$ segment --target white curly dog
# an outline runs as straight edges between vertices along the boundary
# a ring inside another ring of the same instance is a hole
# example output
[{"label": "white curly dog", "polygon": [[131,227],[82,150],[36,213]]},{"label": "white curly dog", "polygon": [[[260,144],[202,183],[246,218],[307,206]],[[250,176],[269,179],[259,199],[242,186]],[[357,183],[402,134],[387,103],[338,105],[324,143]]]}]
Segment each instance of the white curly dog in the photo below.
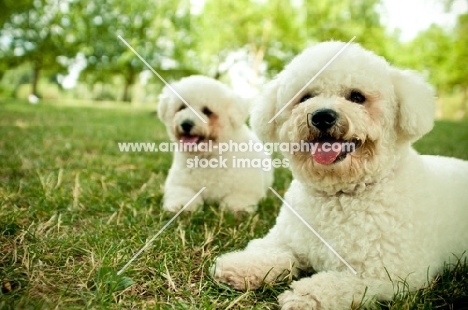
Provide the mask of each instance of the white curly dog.
[{"label": "white curly dog", "polygon": [[[300,91],[309,81],[345,44],[341,42],[324,42],[307,49],[293,60],[276,78],[267,85],[252,113],[252,126],[262,140],[275,142],[308,141],[317,147],[314,154],[303,152],[283,154],[289,158],[294,179],[285,196],[286,201],[357,273],[356,275],[283,204],[274,226],[264,238],[251,241],[244,250],[219,256],[211,270],[213,278],[240,290],[258,288],[264,282],[274,281],[285,269],[298,276],[298,269],[314,269],[314,275],[292,282],[291,289],[278,296],[281,309],[348,309],[357,305],[363,300],[369,307],[375,299],[382,300],[391,299],[404,279],[412,291],[422,287],[443,269],[444,263],[468,250],[468,162],[457,159],[435,156],[421,156],[410,145],[433,128],[434,91],[417,73],[392,67],[382,58],[352,43],[309,85]],[[298,96],[272,122],[268,123],[299,91]],[[357,146],[354,151],[344,147],[345,142]],[[342,145],[332,150],[326,143]]]},{"label": "white curly dog", "polygon": [[[219,202],[222,208],[226,208],[232,211],[244,211],[253,212],[261,198],[265,196],[267,190],[273,180],[273,170],[266,165],[262,166],[235,165],[234,161],[241,159],[263,161],[272,160],[262,152],[249,151],[243,152],[240,143],[261,143],[255,134],[249,129],[245,123],[249,113],[249,103],[235,94],[230,88],[218,81],[204,76],[190,76],[164,88],[160,97],[158,108],[158,116],[166,126],[171,141],[176,143],[180,146],[178,151],[174,152],[174,158],[164,188],[164,197],[163,206],[164,210],[176,212],[189,202],[202,187],[207,187],[185,210],[194,211],[205,199]],[[223,144],[229,148],[224,148],[222,153],[219,147]]]}]

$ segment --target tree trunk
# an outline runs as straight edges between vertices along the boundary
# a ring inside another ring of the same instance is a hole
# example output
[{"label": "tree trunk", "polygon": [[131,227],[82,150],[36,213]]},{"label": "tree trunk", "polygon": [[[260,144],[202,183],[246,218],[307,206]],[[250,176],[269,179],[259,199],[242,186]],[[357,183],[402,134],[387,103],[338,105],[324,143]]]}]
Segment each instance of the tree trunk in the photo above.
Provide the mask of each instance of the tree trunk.
[{"label": "tree trunk", "polygon": [[463,88],[462,105],[463,113],[463,115],[465,118],[467,114],[468,116],[468,86],[464,86]]},{"label": "tree trunk", "polygon": [[261,43],[259,47],[255,49],[255,44],[253,49],[252,49],[255,53],[253,67],[253,73],[249,81],[250,85],[256,88],[258,87],[258,80],[260,73],[260,66],[263,61],[266,49],[268,39],[269,39],[272,23],[269,19],[264,22],[263,27]]},{"label": "tree trunk", "polygon": [[40,70],[41,71],[39,66],[35,65],[33,70],[32,85],[32,89],[31,94],[37,97],[39,97],[39,95],[37,89],[40,74]]},{"label": "tree trunk", "polygon": [[126,102],[130,102],[131,100],[130,92],[131,86],[133,83],[135,79],[135,74],[134,72],[130,72],[125,79],[124,92],[123,91],[122,101]]},{"label": "tree trunk", "polygon": [[266,47],[262,46],[255,52],[254,62],[252,68],[252,75],[250,79],[249,80],[249,84],[253,87],[257,88],[258,86],[258,80],[260,73],[260,66],[263,61],[265,52],[265,48]]}]

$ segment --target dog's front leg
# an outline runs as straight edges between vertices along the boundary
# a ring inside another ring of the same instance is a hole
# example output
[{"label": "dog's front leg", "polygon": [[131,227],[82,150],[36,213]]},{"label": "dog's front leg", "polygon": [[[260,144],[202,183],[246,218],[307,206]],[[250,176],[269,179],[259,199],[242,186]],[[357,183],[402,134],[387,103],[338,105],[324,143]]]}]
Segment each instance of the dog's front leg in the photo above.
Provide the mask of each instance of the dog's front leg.
[{"label": "dog's front leg", "polygon": [[276,279],[281,280],[285,277],[297,274],[298,270],[296,267],[298,263],[291,251],[279,244],[270,236],[266,236],[265,238],[252,240],[244,250],[225,254],[217,258],[214,265],[210,268],[210,272],[213,278],[217,281],[225,283],[234,288],[240,290],[256,289],[264,283],[274,282]]},{"label": "dog's front leg", "polygon": [[315,310],[346,310],[353,309],[359,305],[366,306],[371,301],[377,298],[390,298],[393,293],[392,282],[388,279],[366,279],[353,274],[349,271],[338,272],[334,271],[324,271],[313,275],[313,276],[296,281],[291,284],[291,289],[279,295],[278,300],[282,310],[293,309],[298,310],[302,309]]},{"label": "dog's front leg", "polygon": [[[163,209],[166,211],[177,212],[185,205],[195,196],[197,192],[190,188],[173,184],[166,184],[165,189],[163,203]],[[198,206],[204,202],[200,194],[186,207],[185,211],[195,211]]]},{"label": "dog's front leg", "polygon": [[245,190],[242,192],[233,191],[223,198],[221,204],[221,208],[236,212],[241,211],[245,211],[251,213],[255,212],[257,208],[257,202],[261,199],[263,194],[260,190],[252,191]]}]

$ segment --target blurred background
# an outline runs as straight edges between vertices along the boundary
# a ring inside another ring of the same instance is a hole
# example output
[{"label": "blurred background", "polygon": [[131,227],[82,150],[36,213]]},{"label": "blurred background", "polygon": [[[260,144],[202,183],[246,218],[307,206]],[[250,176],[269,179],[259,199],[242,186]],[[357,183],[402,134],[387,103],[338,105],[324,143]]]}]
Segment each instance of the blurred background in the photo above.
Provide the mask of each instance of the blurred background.
[{"label": "blurred background", "polygon": [[333,39],[347,41],[356,35],[356,42],[384,57],[393,65],[417,70],[425,74],[438,91],[437,118],[468,119],[468,0],[266,0],[242,0],[230,1],[208,0],[116,0],[102,1],[80,0],[2,0],[0,14],[0,98],[28,99],[32,103],[50,101],[60,104],[95,104],[119,102],[134,105],[154,105],[163,84],[117,36],[122,36],[153,68],[169,81],[193,74],[203,74],[219,79],[230,85],[244,97],[253,97],[261,86],[276,74],[300,51],[316,42]]}]

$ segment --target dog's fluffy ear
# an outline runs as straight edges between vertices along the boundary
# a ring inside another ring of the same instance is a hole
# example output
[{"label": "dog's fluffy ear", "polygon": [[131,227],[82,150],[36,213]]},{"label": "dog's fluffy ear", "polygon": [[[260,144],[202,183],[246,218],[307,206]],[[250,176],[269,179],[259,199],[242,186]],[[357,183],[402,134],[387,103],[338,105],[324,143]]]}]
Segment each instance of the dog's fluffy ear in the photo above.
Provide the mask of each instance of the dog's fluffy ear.
[{"label": "dog's fluffy ear", "polygon": [[433,87],[427,83],[419,73],[409,70],[392,69],[392,79],[398,103],[398,117],[397,122],[398,130],[401,139],[413,142],[417,140],[433,128],[435,111],[435,93]]},{"label": "dog's fluffy ear", "polygon": [[279,81],[276,79],[268,83],[264,88],[259,96],[255,99],[251,114],[250,123],[254,131],[263,142],[275,142],[277,139],[277,131],[276,122],[274,119],[270,124],[269,121],[276,115],[276,109],[279,85]]},{"label": "dog's fluffy ear", "polygon": [[168,91],[165,86],[162,92],[159,96],[159,100],[157,109],[158,113],[158,117],[160,118],[163,123],[167,123],[170,119],[171,117],[169,109],[170,103],[171,99],[172,101],[172,96],[169,95],[167,91]]},{"label": "dog's fluffy ear", "polygon": [[244,125],[247,119],[250,112],[250,102],[246,99],[237,96],[232,98],[232,102],[229,109],[228,113],[231,124],[234,128],[240,127],[240,126]]}]

